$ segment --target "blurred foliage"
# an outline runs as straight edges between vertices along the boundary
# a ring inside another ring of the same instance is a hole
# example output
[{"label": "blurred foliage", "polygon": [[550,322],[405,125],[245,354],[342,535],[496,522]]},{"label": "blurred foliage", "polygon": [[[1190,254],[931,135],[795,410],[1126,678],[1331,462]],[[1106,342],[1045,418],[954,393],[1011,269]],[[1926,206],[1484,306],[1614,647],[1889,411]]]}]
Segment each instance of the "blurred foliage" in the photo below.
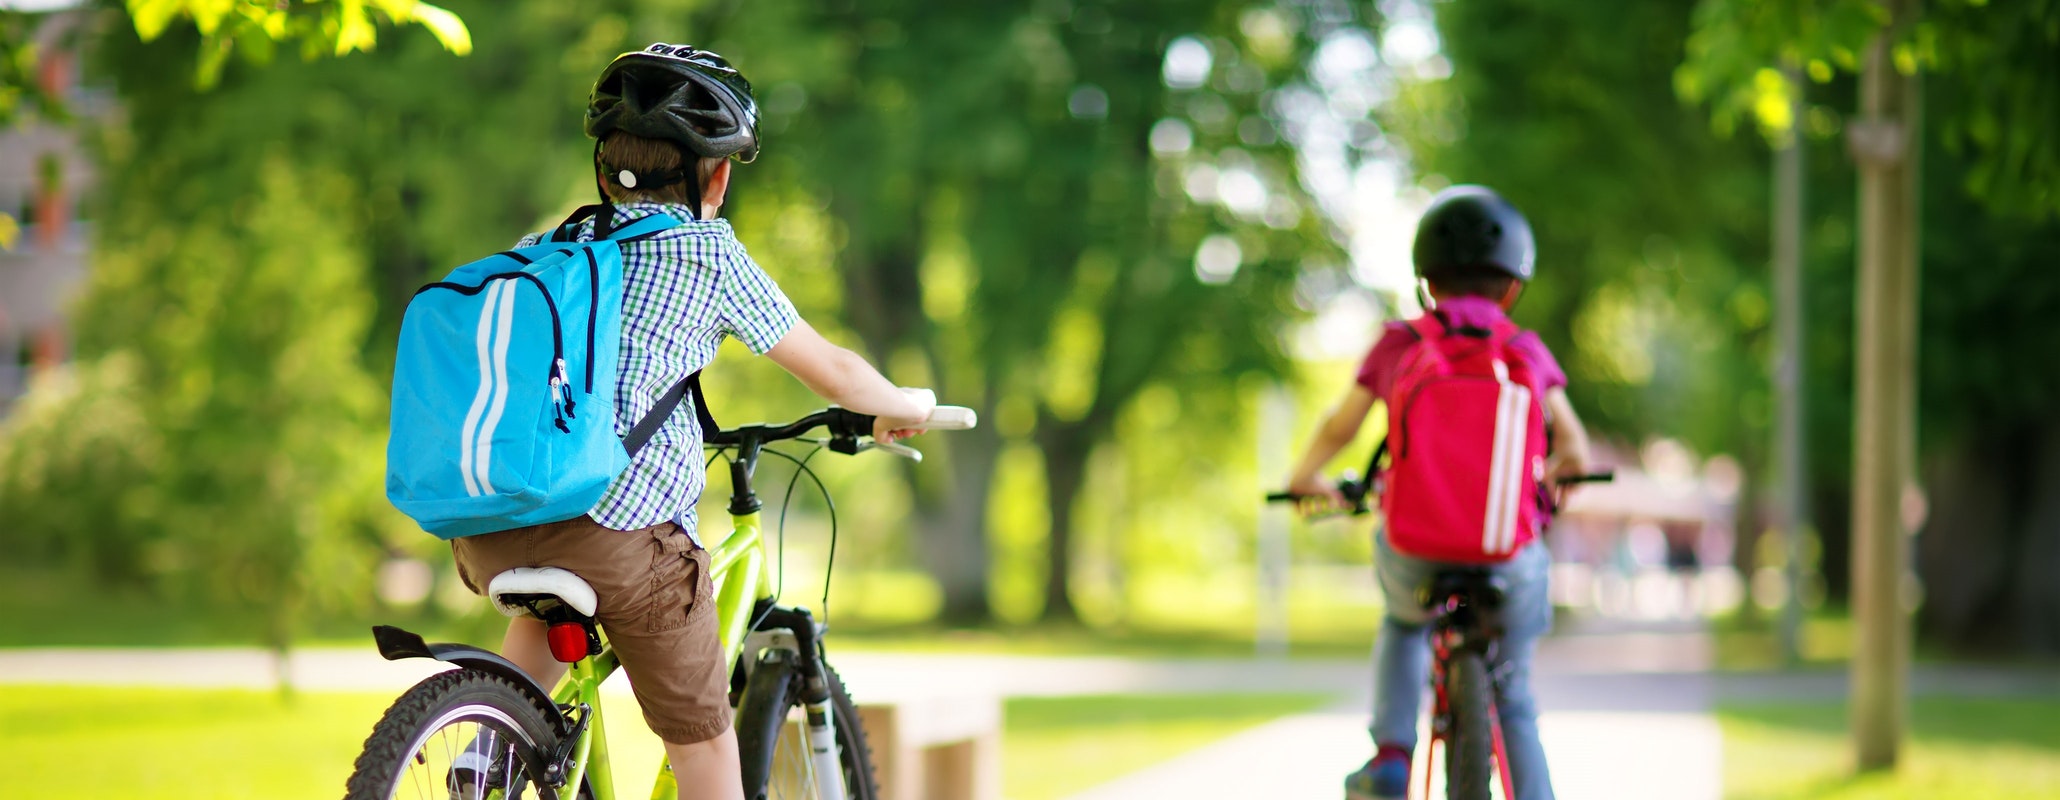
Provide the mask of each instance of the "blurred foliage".
[{"label": "blurred foliage", "polygon": [[138,35],[146,42],[162,36],[175,21],[189,20],[201,37],[194,81],[205,88],[218,83],[227,58],[235,51],[254,64],[270,64],[280,44],[297,44],[301,58],[310,60],[327,55],[341,56],[375,47],[378,24],[418,24],[429,31],[443,47],[461,56],[472,51],[470,32],[458,16],[443,8],[414,0],[146,0],[125,0],[125,8]]},{"label": "blurred foliage", "polygon": [[150,202],[133,194],[116,200],[102,237],[88,301],[79,314],[83,358],[68,381],[62,373],[40,380],[24,412],[9,421],[0,515],[29,522],[9,530],[33,550],[84,564],[107,583],[146,582],[173,596],[255,611],[266,621],[265,641],[284,647],[303,608],[354,605],[378,552],[356,544],[368,530],[395,527],[395,514],[379,502],[382,468],[378,454],[381,387],[360,362],[372,308],[363,280],[363,256],[321,221],[345,184],[329,174],[301,170],[276,158],[245,203],[214,207],[174,235],[124,204]]},{"label": "blurred foliage", "polygon": [[[710,45],[746,68],[765,108],[766,156],[741,171],[729,212],[744,239],[805,312],[833,336],[855,337],[896,377],[982,409],[983,429],[923,443],[935,456],[905,494],[878,461],[816,464],[845,502],[839,566],[888,575],[914,561],[936,577],[948,619],[987,619],[990,595],[1009,594],[1010,618],[1071,614],[1069,578],[1085,563],[1096,620],[1118,620],[1135,593],[1105,588],[1110,563],[1168,571],[1236,569],[1249,520],[1245,461],[1247,376],[1284,370],[1278,322],[1300,314],[1287,292],[1304,259],[1343,260],[1303,183],[1270,89],[1296,82],[1309,42],[1352,21],[1321,4],[1049,4],[1020,9],[881,4],[619,2],[589,7],[466,0],[451,9],[473,23],[478,49],[457,60],[429,37],[406,37],[346,60],[224,62],[218,82],[202,90],[181,68],[221,45],[203,26],[104,30],[88,81],[111,81],[124,113],[90,131],[104,165],[92,286],[77,319],[81,358],[72,373],[44,376],[30,409],[8,421],[0,503],[38,561],[85,563],[98,577],[208,604],[272,608],[270,639],[284,639],[304,616],[373,606],[373,569],[393,557],[444,561],[439,546],[385,509],[378,483],[384,380],[401,309],[422,281],[556,219],[593,192],[578,116],[593,75],[614,54],[657,38]],[[786,417],[816,402],[769,363],[729,355],[711,375],[712,406],[723,420]],[[1198,75],[1168,86],[1164,53],[1177,36],[1205,57]],[[1075,557],[1062,546],[1078,517],[1095,550]],[[805,499],[799,526],[820,532],[820,508]],[[1219,196],[1216,175],[1233,170],[1239,195]]]},{"label": "blurred foliage", "polygon": [[[1703,0],[1677,81],[1685,98],[1711,101],[1720,132],[1748,110],[1778,142],[1797,130],[1827,139],[1853,106],[1843,74],[1858,71],[1861,51],[1878,36],[1891,36],[1893,68],[1925,77],[1919,145],[1924,226],[1919,358],[1921,438],[1932,512],[1916,553],[1928,596],[1922,615],[1926,633],[1958,645],[2060,651],[2060,587],[2020,565],[2060,558],[2060,503],[2050,500],[2060,482],[2060,428],[2049,420],[2060,382],[2049,370],[2017,370],[2060,344],[2045,317],[2060,299],[2060,281],[2048,266],[2060,237],[2060,72],[2060,3],[2044,0],[2004,3],[1952,0],[1920,4],[1911,18],[1893,20],[1885,4],[1855,0],[1791,3]],[[1827,576],[1836,590],[1845,584],[1844,481],[1849,465],[1844,431],[1835,431],[1836,448],[1813,457],[1824,507],[1818,522],[1829,538]],[[1842,429],[1848,421],[1851,321],[1825,330],[1820,316],[1814,340],[1839,338],[1824,371],[1836,370],[1832,391],[1813,394],[1814,416]],[[1819,147],[1839,169],[1814,171],[1810,194],[1835,197],[1832,216],[1818,217],[1819,229],[1850,237],[1850,173],[1838,148]],[[1787,96],[1806,87],[1787,83],[1776,67],[1793,66],[1829,89],[1835,103],[1809,107],[1803,120],[1788,119]],[[1814,280],[1807,291],[1848,297],[1850,266],[1836,283]]]},{"label": "blurred foliage", "polygon": [[[1295,79],[1313,36],[1344,23],[1322,4],[1087,3],[1013,9],[869,3],[837,7],[756,4],[745,26],[711,18],[712,46],[753,68],[767,111],[767,159],[751,167],[802,188],[828,215],[843,318],[873,357],[902,381],[933,384],[948,401],[974,405],[991,424],[935,441],[945,466],[912,470],[918,551],[942,586],[945,618],[977,622],[990,613],[990,558],[989,509],[1016,500],[990,497],[1010,441],[1030,441],[1045,490],[1038,549],[1046,553],[1042,613],[1065,620],[1075,616],[1070,590],[1074,520],[1092,517],[1086,466],[1114,435],[1116,420],[1149,386],[1169,384],[1202,393],[1232,389],[1237,374],[1281,369],[1276,323],[1295,313],[1286,292],[1302,259],[1338,256],[1302,188],[1269,90]],[[1198,74],[1176,89],[1166,76],[1169,49],[1182,43],[1201,59]],[[1249,190],[1230,203],[1213,197],[1219,171],[1236,171]],[[1198,280],[1199,249],[1214,236],[1223,274]],[[1198,170],[1212,186],[1209,197],[1192,197],[1185,188]],[[748,208],[736,213],[748,240],[753,216]]]},{"label": "blurred foliage", "polygon": [[1893,62],[1902,73],[1935,73],[1934,92],[1954,98],[1950,112],[1930,108],[1925,115],[1954,154],[1968,156],[1969,165],[1953,178],[1983,200],[1992,214],[2041,218],[2060,213],[2060,150],[2051,145],[2060,138],[2060,81],[2053,80],[2054,54],[2060,51],[2060,3],[2055,0],[1935,0],[1923,3],[1917,17],[1896,22],[1881,0],[1700,0],[1686,60],[1675,74],[1684,97],[1711,102],[1719,130],[1729,130],[1740,117],[1751,116],[1770,137],[1783,138],[1802,121],[1790,119],[1787,98],[1804,89],[1783,78],[1781,66],[1797,67],[1815,83],[1827,84],[1839,73],[1857,74],[1864,49],[1878,34],[1894,36]]}]

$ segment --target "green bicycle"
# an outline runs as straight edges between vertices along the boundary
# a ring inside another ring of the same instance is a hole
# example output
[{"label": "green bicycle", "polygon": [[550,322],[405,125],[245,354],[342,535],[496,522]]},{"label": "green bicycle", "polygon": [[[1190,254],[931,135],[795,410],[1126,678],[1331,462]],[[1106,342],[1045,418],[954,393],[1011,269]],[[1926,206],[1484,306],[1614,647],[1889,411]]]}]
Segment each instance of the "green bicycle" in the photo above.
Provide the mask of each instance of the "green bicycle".
[{"label": "green bicycle", "polygon": [[[599,688],[620,664],[593,621],[593,588],[567,570],[546,568],[509,571],[491,581],[487,593],[497,603],[546,621],[553,654],[571,667],[555,691],[548,691],[513,663],[490,651],[462,644],[425,642],[420,636],[388,625],[374,628],[377,649],[388,660],[430,658],[457,666],[426,679],[401,696],[377,723],[347,783],[347,800],[390,800],[403,797],[472,800],[570,797],[614,800]],[[800,439],[818,428],[827,428],[826,448],[849,456],[873,448],[920,460],[915,449],[870,441],[873,417],[832,407],[785,425],[749,425],[705,436],[707,448],[730,459],[732,532],[710,551],[724,657],[732,666],[732,691],[745,797],[872,800],[879,795],[864,729],[839,677],[823,658],[823,626],[804,608],[780,606],[765,549],[753,476],[761,454],[774,442]],[[971,429],[977,418],[969,408],[939,406],[926,427],[932,430]],[[657,777],[652,800],[675,799],[678,787],[667,763]]]}]

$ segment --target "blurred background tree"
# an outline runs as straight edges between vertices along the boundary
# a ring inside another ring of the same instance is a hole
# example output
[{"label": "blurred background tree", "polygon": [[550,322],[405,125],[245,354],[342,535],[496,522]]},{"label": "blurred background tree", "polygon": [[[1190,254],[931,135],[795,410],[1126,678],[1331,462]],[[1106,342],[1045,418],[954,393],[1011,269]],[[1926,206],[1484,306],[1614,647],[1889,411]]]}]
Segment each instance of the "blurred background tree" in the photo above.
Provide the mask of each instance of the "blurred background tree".
[{"label": "blurred background tree", "polygon": [[[2019,371],[2013,366],[2060,343],[2043,317],[2060,299],[2060,279],[2047,267],[2060,233],[2060,74],[2052,69],[2060,50],[2060,3],[1944,0],[1925,4],[1916,20],[1894,32],[1893,61],[1903,74],[1922,74],[1926,87],[1919,143],[1923,224],[1919,367],[1920,469],[1931,512],[1918,541],[1915,564],[1926,590],[1920,622],[1926,635],[1957,646],[2060,652],[2060,590],[2034,566],[2060,560],[2060,432],[2047,413],[2060,394],[2060,380],[2046,370]],[[1747,117],[1776,137],[1799,127],[1827,146],[1853,108],[1849,80],[1867,43],[1890,21],[1881,5],[1853,0],[1784,4],[1702,0],[1679,79],[1685,96],[1711,99],[1720,131]],[[1844,490],[1848,460],[1841,451],[1820,464],[1820,523],[1828,534],[1825,578],[1841,591],[1847,577]],[[1775,71],[1779,64],[1794,64],[1835,98],[1796,121],[1781,107],[1791,94],[1809,91]],[[1846,198],[1853,180],[1841,148],[1818,146],[1826,152],[1814,163],[1837,165],[1829,182],[1821,169],[1813,197]],[[1834,420],[1844,420],[1850,385],[1815,395],[1816,405]],[[1850,235],[1850,207],[1817,218],[1837,226],[1834,241]],[[1850,353],[1840,352],[1825,366],[1824,374],[1850,378]],[[1850,278],[1810,283],[1839,293]],[[1838,327],[1820,329],[1827,338],[1852,330],[1849,317]]]}]

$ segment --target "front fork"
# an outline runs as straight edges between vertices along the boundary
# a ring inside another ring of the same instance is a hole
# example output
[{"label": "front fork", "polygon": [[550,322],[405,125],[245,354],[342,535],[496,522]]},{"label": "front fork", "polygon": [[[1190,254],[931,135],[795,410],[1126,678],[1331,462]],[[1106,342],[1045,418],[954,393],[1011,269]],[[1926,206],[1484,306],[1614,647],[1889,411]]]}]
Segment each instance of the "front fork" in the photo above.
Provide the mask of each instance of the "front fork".
[{"label": "front fork", "polygon": [[802,680],[801,698],[805,713],[805,734],[810,753],[811,771],[818,788],[818,796],[824,800],[845,800],[841,761],[835,735],[836,719],[827,675],[820,656],[819,635],[822,629],[805,608],[767,607],[755,616],[761,620],[746,649],[750,653],[774,647],[792,652],[795,670]]}]

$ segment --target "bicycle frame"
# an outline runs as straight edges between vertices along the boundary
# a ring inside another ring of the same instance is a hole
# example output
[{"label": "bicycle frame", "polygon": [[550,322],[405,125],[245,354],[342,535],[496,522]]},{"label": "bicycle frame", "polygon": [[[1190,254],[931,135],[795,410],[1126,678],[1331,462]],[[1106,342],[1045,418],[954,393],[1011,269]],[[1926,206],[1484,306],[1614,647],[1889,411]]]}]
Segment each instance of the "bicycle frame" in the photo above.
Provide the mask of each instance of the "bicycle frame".
[{"label": "bicycle frame", "polygon": [[[710,549],[711,579],[714,584],[719,635],[723,644],[725,663],[736,665],[751,625],[755,603],[771,600],[769,564],[763,549],[761,514],[755,511],[734,516],[731,533]],[[616,797],[599,696],[601,684],[621,666],[611,647],[604,644],[601,654],[574,662],[553,692],[553,701],[584,714],[572,746],[574,755],[566,784],[575,792],[585,778],[595,800],[612,800]],[[678,786],[668,760],[662,760],[651,796],[652,800],[676,800]]]}]

